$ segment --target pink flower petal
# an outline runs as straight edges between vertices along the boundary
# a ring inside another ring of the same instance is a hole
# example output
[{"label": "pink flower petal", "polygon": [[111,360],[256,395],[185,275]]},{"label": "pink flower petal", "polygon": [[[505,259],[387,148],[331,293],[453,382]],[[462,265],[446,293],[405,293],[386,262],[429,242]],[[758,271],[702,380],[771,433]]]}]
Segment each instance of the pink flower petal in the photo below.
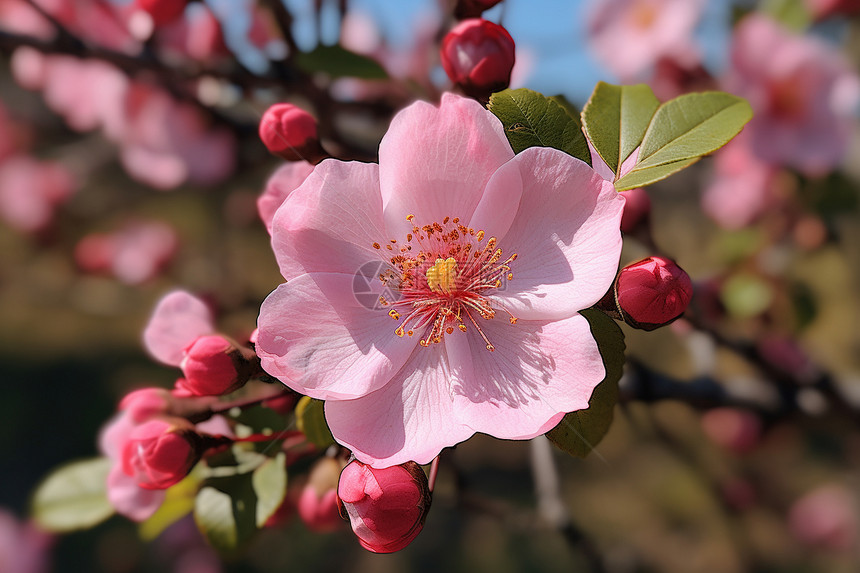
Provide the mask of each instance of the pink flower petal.
[{"label": "pink flower petal", "polygon": [[316,167],[301,186],[290,195],[275,215],[272,226],[272,245],[282,274],[287,280],[308,272],[333,272],[354,275],[366,262],[382,260],[380,254],[373,246],[375,242],[381,247],[389,238],[383,223],[377,164],[325,160]]},{"label": "pink flower petal", "polygon": [[303,161],[296,162],[286,162],[269,177],[265,189],[257,201],[258,212],[270,235],[272,234],[272,223],[277,210],[291,193],[305,181],[314,168],[310,163]]},{"label": "pink flower petal", "polygon": [[585,317],[576,316],[555,322],[520,321],[515,326],[503,319],[480,322],[482,330],[496,349],[492,352],[486,351],[486,343],[473,328],[463,335],[457,332],[445,339],[452,372],[450,388],[457,420],[477,432],[484,432],[503,439],[529,439],[551,430],[566,412],[587,408],[593,388],[603,380],[605,372],[600,354]]},{"label": "pink flower petal", "polygon": [[608,290],[615,276],[621,248],[620,220],[623,213],[624,201],[614,188],[584,162],[552,148],[529,148],[512,160],[519,165],[524,191],[518,211],[510,229],[498,243],[507,255],[518,253],[518,259],[511,265],[513,277],[494,297],[518,318],[525,319],[565,318],[596,303]]},{"label": "pink flower petal", "polygon": [[475,432],[457,421],[451,391],[451,373],[444,345],[435,345],[429,348],[417,348],[403,368],[382,388],[358,399],[327,401],[325,407],[327,421],[334,436],[339,442],[353,451],[359,461],[377,468],[382,468],[412,460],[420,464],[428,463],[444,448],[468,439]]},{"label": "pink flower petal", "polygon": [[424,102],[416,102],[396,115],[380,145],[380,181],[387,225],[400,237],[412,229],[405,219],[410,214],[420,215],[420,223],[440,222],[446,217],[459,217],[463,222],[470,219],[483,194],[488,181],[500,166],[514,156],[498,119],[476,101],[445,93],[439,108]]},{"label": "pink flower petal", "polygon": [[135,478],[124,473],[122,469],[122,464],[116,463],[107,477],[108,500],[118,513],[134,521],[141,522],[152,516],[165,500],[166,490],[159,490],[145,489],[138,486]]},{"label": "pink flower petal", "polygon": [[397,337],[394,332],[398,323],[377,305],[382,286],[380,282],[343,274],[314,273],[300,276],[278,287],[262,304],[258,323],[259,331],[256,349],[265,370],[295,390],[319,399],[349,399],[372,392],[386,383],[403,364],[420,337]]},{"label": "pink flower petal", "polygon": [[162,363],[173,366],[179,366],[183,357],[183,350],[198,337],[215,331],[213,318],[206,304],[186,291],[179,290],[169,293],[160,300],[155,309],[143,334],[144,346],[150,354]]}]

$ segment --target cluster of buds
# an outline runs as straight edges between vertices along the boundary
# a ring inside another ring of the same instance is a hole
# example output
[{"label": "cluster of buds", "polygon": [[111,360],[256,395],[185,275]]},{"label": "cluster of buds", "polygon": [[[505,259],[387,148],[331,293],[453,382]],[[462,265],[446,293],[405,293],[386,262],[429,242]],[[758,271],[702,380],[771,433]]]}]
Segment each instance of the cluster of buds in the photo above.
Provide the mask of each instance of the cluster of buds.
[{"label": "cluster of buds", "polygon": [[689,275],[674,262],[663,257],[653,256],[624,267],[618,275],[612,288],[598,304],[602,310],[636,328],[648,331],[667,325],[683,315],[692,297],[693,285]]}]

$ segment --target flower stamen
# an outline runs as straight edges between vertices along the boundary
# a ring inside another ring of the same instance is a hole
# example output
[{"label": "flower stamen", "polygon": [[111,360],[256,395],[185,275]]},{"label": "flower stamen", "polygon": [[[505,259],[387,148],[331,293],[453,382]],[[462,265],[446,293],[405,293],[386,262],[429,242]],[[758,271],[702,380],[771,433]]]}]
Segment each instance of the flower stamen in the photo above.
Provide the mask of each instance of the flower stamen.
[{"label": "flower stamen", "polygon": [[[469,330],[462,314],[480,335],[489,351],[495,350],[473,313],[486,321],[494,319],[498,309],[508,314],[510,324],[517,324],[517,319],[510,311],[488,296],[494,290],[502,287],[503,282],[513,280],[512,263],[518,258],[515,253],[503,260],[503,252],[496,237],[487,238],[484,230],[471,228],[461,224],[458,217],[443,217],[442,223],[434,222],[420,226],[415,224],[413,214],[406,218],[412,225],[412,232],[405,235],[406,241],[399,246],[399,253],[390,255],[389,262],[393,268],[379,274],[380,281],[399,295],[393,300],[383,297],[379,297],[380,305],[392,307],[388,312],[392,319],[401,321],[394,333],[400,337],[406,335],[411,336],[420,329],[428,329],[418,343],[425,348],[443,341],[445,335],[453,335],[455,327],[463,333]],[[396,238],[383,242],[390,251],[392,245],[397,245]],[[375,249],[381,249],[380,243],[373,243]]]}]

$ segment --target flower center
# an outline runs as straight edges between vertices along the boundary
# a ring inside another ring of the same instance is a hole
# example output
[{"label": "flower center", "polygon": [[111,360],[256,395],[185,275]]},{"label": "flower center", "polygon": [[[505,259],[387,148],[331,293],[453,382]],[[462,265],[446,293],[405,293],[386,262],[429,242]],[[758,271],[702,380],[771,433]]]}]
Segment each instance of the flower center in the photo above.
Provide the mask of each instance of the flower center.
[{"label": "flower center", "polygon": [[442,341],[445,334],[452,334],[455,328],[466,333],[470,325],[480,334],[490,352],[495,349],[484,333],[476,317],[487,320],[494,319],[497,309],[509,314],[511,324],[516,324],[517,319],[496,301],[492,305],[489,295],[514,277],[510,266],[518,257],[514,253],[502,261],[502,249],[497,246],[497,239],[491,236],[485,241],[485,232],[461,225],[459,219],[446,217],[441,223],[435,222],[418,227],[414,222],[414,216],[410,215],[406,218],[413,226],[404,243],[400,244],[393,238],[382,247],[379,243],[372,244],[375,249],[389,251],[388,262],[392,267],[377,277],[397,295],[393,301],[381,296],[378,301],[384,306],[392,307],[387,314],[400,323],[394,332],[398,336],[413,336],[415,331],[429,326],[419,344],[425,347]]}]

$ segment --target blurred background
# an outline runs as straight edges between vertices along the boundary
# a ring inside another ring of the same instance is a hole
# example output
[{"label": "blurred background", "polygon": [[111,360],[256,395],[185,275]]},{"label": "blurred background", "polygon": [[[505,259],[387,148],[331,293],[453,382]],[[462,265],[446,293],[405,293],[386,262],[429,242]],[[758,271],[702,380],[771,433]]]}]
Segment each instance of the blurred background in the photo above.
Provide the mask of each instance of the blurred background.
[{"label": "blurred background", "polygon": [[748,98],[757,114],[736,142],[678,175],[647,188],[651,215],[626,233],[622,265],[659,252],[676,260],[693,278],[697,291],[687,317],[654,333],[625,328],[629,362],[612,428],[584,461],[555,451],[559,496],[537,498],[531,445],[478,436],[443,457],[432,510],[421,535],[407,549],[386,557],[361,550],[346,524],[334,534],[311,533],[296,516],[262,533],[243,556],[221,562],[186,519],[152,541],[141,541],[138,525],[117,516],[89,531],[50,536],[29,521],[29,497],[41,478],[61,463],[97,455],[96,436],[124,394],[140,386],[172,386],[177,373],[146,355],[140,335],[158,298],[176,287],[196,293],[215,309],[219,331],[245,337],[254,328],[260,302],[282,281],[255,203],[282,159],[269,154],[257,135],[258,120],[270,104],[289,100],[315,115],[325,148],[338,157],[371,160],[394,112],[416,99],[434,99],[453,87],[439,61],[439,42],[454,25],[454,2],[426,0],[206,0],[166,16],[142,0],[0,0],[0,382],[0,573],[59,571],[150,572],[400,571],[847,572],[860,571],[860,363],[858,145],[860,2],[829,0],[698,1],[694,0],[504,0],[483,15],[508,29],[517,46],[511,85],[564,96],[581,109],[597,82],[648,83],[663,102],[691,90],[720,89]]}]

